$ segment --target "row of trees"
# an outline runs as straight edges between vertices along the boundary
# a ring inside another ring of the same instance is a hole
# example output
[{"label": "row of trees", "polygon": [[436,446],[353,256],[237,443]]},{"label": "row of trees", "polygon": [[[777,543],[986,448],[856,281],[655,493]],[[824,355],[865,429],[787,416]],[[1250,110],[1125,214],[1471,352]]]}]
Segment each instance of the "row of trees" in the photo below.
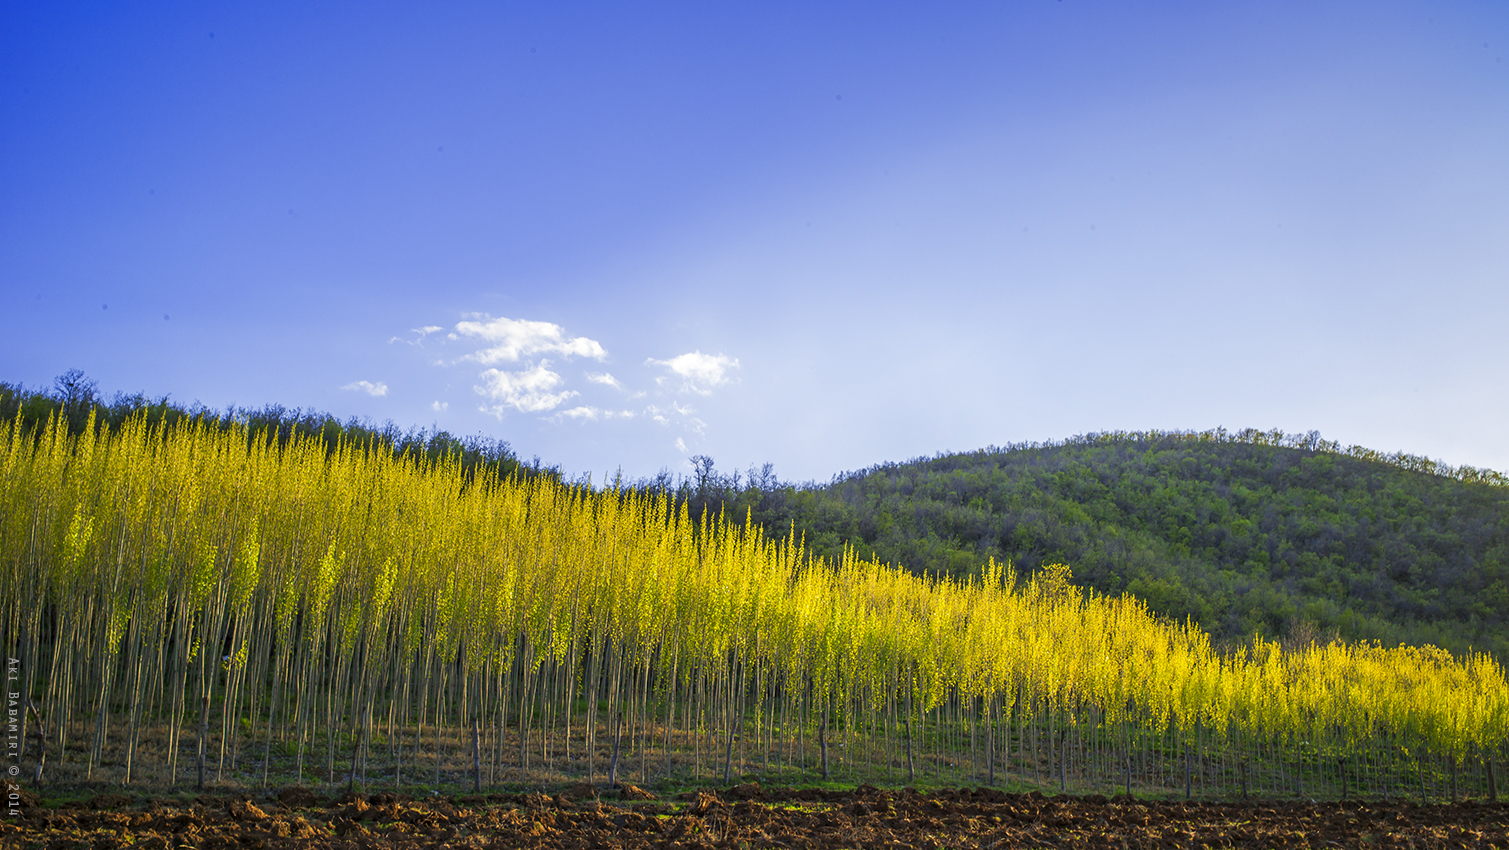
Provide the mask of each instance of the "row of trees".
[{"label": "row of trees", "polygon": [[[204,419],[153,424],[141,413],[111,431],[88,421],[74,434],[62,417],[31,431],[11,419],[0,461],[0,645],[22,661],[21,693],[57,726],[52,750],[109,779],[266,781],[285,752],[297,777],[387,784],[456,781],[458,763],[475,785],[574,778],[730,778],[736,771],[780,779],[1011,781],[1098,790],[1203,785],[1208,793],[1487,793],[1509,735],[1509,686],[1492,658],[1422,649],[1316,643],[1289,651],[1260,637],[1223,653],[1194,625],[1156,620],[1139,600],[1080,592],[1063,566],[1021,580],[994,560],[963,579],[918,576],[848,552],[836,560],[814,557],[797,535],[767,536],[752,522],[693,520],[688,502],[624,489],[597,490],[479,467],[468,473],[456,452],[433,459],[373,441],[336,442]],[[162,731],[162,750],[142,745]]]},{"label": "row of trees", "polygon": [[[1325,441],[1316,433],[1219,429],[1205,432],[1118,432],[1007,446],[878,466],[837,476],[826,484],[781,481],[770,464],[730,473],[716,469],[711,457],[695,456],[692,472],[613,482],[606,486],[685,503],[693,520],[751,514],[764,528],[794,529],[814,552],[833,559],[849,547],[920,574],[970,576],[989,558],[1013,564],[1023,576],[1049,563],[1073,563],[1080,582],[1104,594],[1134,593],[1162,616],[1193,619],[1226,646],[1254,634],[1303,641],[1315,635],[1486,651],[1509,658],[1509,494],[1500,473]],[[199,420],[269,431],[284,443],[294,435],[318,435],[330,451],[339,441],[377,440],[399,454],[433,459],[459,451],[463,468],[563,478],[558,468],[520,460],[506,443],[480,436],[466,438],[273,406],[219,411],[119,394],[106,403],[92,382],[76,371],[60,376],[50,393],[0,383],[0,417],[19,416],[28,428],[59,414],[76,434],[92,412],[98,428],[113,429],[138,412],[152,424]]]},{"label": "row of trees", "polygon": [[481,434],[461,437],[437,428],[400,427],[391,421],[379,423],[355,417],[342,420],[324,411],[271,404],[258,408],[233,406],[221,411],[198,403],[178,404],[164,396],[154,399],[143,394],[117,392],[107,398],[81,370],[72,369],[54,379],[51,389],[29,389],[21,384],[0,382],[0,421],[18,420],[23,430],[35,431],[59,420],[73,436],[88,427],[100,432],[116,432],[129,420],[140,416],[149,427],[202,423],[215,428],[239,427],[285,445],[295,437],[316,438],[331,452],[342,443],[365,443],[384,446],[396,455],[433,461],[454,455],[469,477],[483,467],[498,475],[546,476],[561,481],[560,467],[546,465],[537,457],[523,461],[506,441]]}]

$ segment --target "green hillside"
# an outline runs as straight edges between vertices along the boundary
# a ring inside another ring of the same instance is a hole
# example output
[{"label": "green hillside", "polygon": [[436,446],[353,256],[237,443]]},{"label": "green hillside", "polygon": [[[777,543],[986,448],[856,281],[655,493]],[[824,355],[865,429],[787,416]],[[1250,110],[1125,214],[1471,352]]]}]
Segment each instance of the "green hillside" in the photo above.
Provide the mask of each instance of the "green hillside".
[{"label": "green hillside", "polygon": [[966,574],[990,556],[1026,571],[1054,561],[1071,565],[1076,582],[1110,594],[1133,592],[1163,616],[1193,618],[1219,638],[1325,636],[1440,645],[1458,651],[1473,646],[1509,659],[1509,483],[1491,470],[1444,468],[1422,458],[1378,453],[1275,432],[1095,435],[1054,444],[992,449],[879,466],[838,477],[828,486],[767,488],[751,499],[749,486],[725,494],[769,526],[797,528],[816,549],[831,554],[848,545],[915,570]]}]

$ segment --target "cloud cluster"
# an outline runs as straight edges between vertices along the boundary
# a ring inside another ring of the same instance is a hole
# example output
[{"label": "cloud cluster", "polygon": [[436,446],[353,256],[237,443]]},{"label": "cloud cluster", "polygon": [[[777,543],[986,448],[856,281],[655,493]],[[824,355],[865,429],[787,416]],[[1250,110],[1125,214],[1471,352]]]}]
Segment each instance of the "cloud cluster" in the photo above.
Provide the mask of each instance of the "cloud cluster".
[{"label": "cloud cluster", "polygon": [[618,419],[633,419],[638,415],[635,411],[624,409],[619,410],[603,409],[591,406],[580,406],[559,412],[559,416],[564,418],[587,421],[592,421]]},{"label": "cloud cluster", "polygon": [[662,407],[652,404],[647,406],[646,411],[654,422],[663,426],[669,426],[678,422],[682,424],[687,430],[700,436],[706,430],[706,423],[695,416],[696,409],[673,401],[669,407]]},{"label": "cloud cluster", "polygon": [[387,385],[382,382],[371,382],[364,380],[359,380],[341,387],[342,390],[360,391],[374,397],[381,397],[386,395],[388,391]]},{"label": "cloud cluster", "polygon": [[409,345],[422,346],[425,338],[429,335],[444,330],[441,326],[430,325],[417,328],[411,329],[410,333],[416,335],[414,339],[408,340],[398,336],[391,337],[388,343],[401,342]]},{"label": "cloud cluster", "polygon": [[489,366],[502,361],[515,362],[525,357],[537,354],[552,353],[568,357],[574,356],[589,357],[600,361],[606,359],[607,353],[597,341],[584,337],[567,337],[562,327],[549,322],[483,317],[482,320],[464,321],[457,324],[451,338],[478,338],[490,346],[462,358]]},{"label": "cloud cluster", "polygon": [[[739,360],[729,358],[722,354],[714,355],[703,354],[700,350],[675,356],[667,360],[646,359],[646,364],[663,367],[683,380],[681,389],[703,395],[710,395],[713,388],[729,382],[728,370],[739,367]],[[662,376],[658,381],[663,385],[668,376]]]},{"label": "cloud cluster", "polygon": [[494,414],[501,419],[507,408],[529,413],[548,412],[579,393],[571,390],[554,391],[564,383],[562,377],[548,368],[550,360],[542,360],[523,371],[511,372],[493,368],[480,373],[482,383],[473,389],[495,404],[491,407],[483,406],[483,411]]},{"label": "cloud cluster", "polygon": [[571,336],[559,325],[548,322],[485,316],[473,316],[458,323],[447,339],[454,341],[477,341],[485,346],[461,357],[457,362],[472,362],[491,367],[478,374],[480,382],[472,388],[487,401],[480,409],[501,419],[510,411],[526,413],[547,413],[580,394],[564,387],[565,379],[550,367],[550,359],[528,360],[520,370],[498,369],[495,364],[513,363],[542,354],[554,354],[564,358],[585,357],[603,361],[608,353],[598,341],[582,336]]},{"label": "cloud cluster", "polygon": [[[589,337],[569,334],[564,327],[550,322],[468,314],[440,339],[443,344],[472,348],[435,364],[449,368],[468,363],[485,367],[477,375],[472,390],[484,400],[479,410],[502,419],[511,413],[531,414],[556,423],[571,421],[582,423],[643,419],[682,433],[674,438],[673,446],[683,454],[691,451],[687,440],[703,435],[708,427],[692,407],[678,399],[687,395],[709,396],[718,388],[735,382],[733,372],[741,367],[738,360],[721,353],[709,354],[696,350],[662,359],[647,357],[642,363],[651,373],[625,379],[606,371],[582,371],[576,379],[568,379],[571,370],[562,367],[576,357],[604,363],[610,358],[603,344]],[[445,330],[436,324],[413,328],[411,339],[393,339],[422,347],[427,339]],[[386,386],[363,381],[347,386],[377,395],[386,394]],[[585,393],[598,398],[596,405],[585,398],[568,407],[568,403]],[[447,410],[448,403],[436,399],[431,408],[438,413]],[[632,403],[652,393],[656,397],[637,406]]]}]

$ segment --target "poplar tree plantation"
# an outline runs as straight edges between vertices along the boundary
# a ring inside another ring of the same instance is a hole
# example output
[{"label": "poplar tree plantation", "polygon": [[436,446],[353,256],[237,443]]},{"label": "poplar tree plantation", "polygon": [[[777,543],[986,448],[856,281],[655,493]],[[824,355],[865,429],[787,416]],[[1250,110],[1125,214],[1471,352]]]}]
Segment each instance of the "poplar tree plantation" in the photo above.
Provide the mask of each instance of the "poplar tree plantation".
[{"label": "poplar tree plantation", "polygon": [[921,577],[845,551],[834,558],[812,555],[800,535],[707,510],[694,522],[685,501],[643,491],[589,488],[462,461],[461,454],[403,452],[377,438],[328,440],[205,417],[168,422],[138,412],[113,429],[54,416],[31,428],[13,417],[0,442],[0,647],[19,664],[26,769],[44,783],[54,771],[124,785],[332,784],[360,788],[483,788],[583,781],[598,783],[776,782],[987,783],[1052,791],[1237,796],[1493,798],[1509,732],[1509,692],[1500,664],[1487,654],[1361,642],[1281,646],[1260,636],[1219,651],[1194,623],[1156,618],[1133,596],[1106,596],[1075,587],[1070,569],[1056,564],[1025,578],[991,559],[972,577]]}]

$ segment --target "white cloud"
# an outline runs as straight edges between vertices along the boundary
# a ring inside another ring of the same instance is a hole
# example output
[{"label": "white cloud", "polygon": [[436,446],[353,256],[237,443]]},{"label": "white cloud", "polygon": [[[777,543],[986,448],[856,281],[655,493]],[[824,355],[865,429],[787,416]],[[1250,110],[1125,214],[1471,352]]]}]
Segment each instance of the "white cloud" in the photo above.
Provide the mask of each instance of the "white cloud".
[{"label": "white cloud", "polygon": [[[673,401],[669,408],[660,407],[652,404],[646,406],[644,413],[648,415],[652,421],[662,426],[669,426],[676,424],[689,433],[696,435],[703,435],[707,428],[707,423],[694,416],[695,408]],[[623,411],[621,415],[626,416],[633,415],[628,411]]]},{"label": "white cloud", "polygon": [[567,337],[562,327],[549,322],[480,317],[480,320],[463,321],[457,324],[451,338],[474,337],[488,343],[488,347],[461,358],[488,365],[504,361],[515,362],[522,357],[543,353],[556,353],[567,357],[576,356],[589,357],[600,361],[606,358],[607,353],[599,343],[586,337]]},{"label": "white cloud", "polygon": [[480,374],[483,384],[473,388],[477,392],[497,404],[491,407],[481,407],[482,412],[490,413],[501,419],[507,408],[529,413],[549,411],[578,394],[574,391],[553,392],[562,384],[562,377],[548,368],[549,360],[542,360],[538,363],[520,372],[508,372],[497,369],[489,369]]},{"label": "white cloud", "polygon": [[607,410],[589,406],[579,406],[574,408],[559,412],[556,416],[587,421],[622,419],[635,419],[636,413],[630,410]]},{"label": "white cloud", "polygon": [[601,384],[612,387],[615,389],[623,390],[624,388],[621,382],[609,373],[590,373],[585,373],[588,380],[593,383]]},{"label": "white cloud", "polygon": [[382,382],[373,383],[365,380],[361,380],[342,386],[341,390],[351,390],[364,392],[373,397],[381,397],[386,395],[388,391],[387,385]]},{"label": "white cloud", "polygon": [[415,340],[407,340],[397,336],[390,338],[389,343],[398,342],[403,342],[410,345],[422,345],[425,337],[432,333],[438,332],[444,329],[439,326],[424,326],[420,328],[411,329],[410,333],[416,334]]},{"label": "white cloud", "polygon": [[[709,428],[708,423],[694,415],[695,408],[673,400],[668,407],[651,404],[646,405],[641,414],[651,421],[681,435],[674,438],[673,445],[684,454],[690,451],[686,438],[696,439],[705,436]],[[632,414],[628,411],[623,411],[620,415],[627,417]]]},{"label": "white cloud", "polygon": [[[712,388],[729,382],[728,370],[739,367],[739,360],[729,358],[722,354],[708,355],[695,350],[666,360],[647,359],[645,364],[665,367],[683,380],[682,389],[704,395],[710,395]],[[663,379],[657,379],[657,383],[665,383]]]},{"label": "white cloud", "polygon": [[445,411],[448,407],[448,402],[442,402],[437,400],[432,403],[432,409],[437,412]]}]

